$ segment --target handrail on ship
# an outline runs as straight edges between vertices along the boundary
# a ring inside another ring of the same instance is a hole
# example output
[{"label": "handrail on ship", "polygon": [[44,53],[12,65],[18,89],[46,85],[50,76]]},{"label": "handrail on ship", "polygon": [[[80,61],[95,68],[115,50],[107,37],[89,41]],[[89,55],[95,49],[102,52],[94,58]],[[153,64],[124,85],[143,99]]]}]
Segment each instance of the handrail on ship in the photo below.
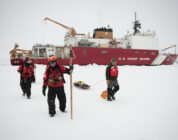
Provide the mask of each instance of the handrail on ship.
[{"label": "handrail on ship", "polygon": [[[162,51],[168,50],[169,49],[175,47],[175,50],[176,50],[176,45],[171,45],[173,46],[170,46],[161,50]],[[175,51],[175,52],[176,52],[176,51]]]}]

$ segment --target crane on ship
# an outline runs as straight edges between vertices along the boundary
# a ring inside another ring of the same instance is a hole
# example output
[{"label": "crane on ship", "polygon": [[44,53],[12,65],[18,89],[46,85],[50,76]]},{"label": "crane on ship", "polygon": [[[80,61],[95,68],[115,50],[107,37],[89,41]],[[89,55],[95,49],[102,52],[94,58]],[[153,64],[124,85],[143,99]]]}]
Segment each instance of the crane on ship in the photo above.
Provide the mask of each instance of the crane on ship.
[{"label": "crane on ship", "polygon": [[25,56],[32,57],[32,52],[33,51],[29,50],[18,49],[19,45],[17,43],[14,45],[14,49],[9,52],[10,55],[11,53],[11,58],[13,58],[13,59],[25,57]]},{"label": "crane on ship", "polygon": [[52,22],[56,24],[61,26],[71,32],[72,37],[76,36],[77,35],[82,35],[82,36],[86,34],[84,34],[76,33],[75,29],[73,27],[69,27],[56,21],[51,19],[47,17],[43,20],[46,21],[47,20]]}]

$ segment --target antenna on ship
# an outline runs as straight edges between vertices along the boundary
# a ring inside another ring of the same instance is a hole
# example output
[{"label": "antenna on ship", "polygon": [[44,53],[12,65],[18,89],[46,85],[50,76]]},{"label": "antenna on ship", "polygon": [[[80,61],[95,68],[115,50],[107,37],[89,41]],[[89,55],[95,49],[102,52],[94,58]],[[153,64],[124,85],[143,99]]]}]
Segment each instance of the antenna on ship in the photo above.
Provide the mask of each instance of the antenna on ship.
[{"label": "antenna on ship", "polygon": [[134,25],[133,30],[134,28],[134,34],[139,33],[140,33],[141,25],[141,24],[139,20],[137,20],[137,13],[135,11],[135,18]]},{"label": "antenna on ship", "polygon": [[110,25],[108,23],[107,25],[108,29],[110,29]]}]

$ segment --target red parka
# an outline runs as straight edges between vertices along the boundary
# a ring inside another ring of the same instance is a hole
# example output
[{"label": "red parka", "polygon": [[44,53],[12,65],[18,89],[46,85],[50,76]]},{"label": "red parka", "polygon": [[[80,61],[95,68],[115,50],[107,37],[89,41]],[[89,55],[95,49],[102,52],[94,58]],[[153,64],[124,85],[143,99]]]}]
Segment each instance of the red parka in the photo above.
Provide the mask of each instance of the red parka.
[{"label": "red parka", "polygon": [[62,87],[65,82],[63,75],[63,73],[67,73],[70,74],[70,70],[67,68],[63,66],[59,66],[57,63],[56,65],[53,69],[49,64],[46,68],[46,69],[43,79],[44,80],[43,85],[48,85],[50,87]]},{"label": "red parka", "polygon": [[115,66],[111,64],[106,68],[106,80],[116,80],[119,74],[119,70],[118,70],[117,66]]},{"label": "red parka", "polygon": [[30,65],[26,66],[28,65],[22,64],[24,65],[20,65],[17,71],[20,73],[21,73],[22,78],[26,79],[31,78],[34,74],[34,64]]}]

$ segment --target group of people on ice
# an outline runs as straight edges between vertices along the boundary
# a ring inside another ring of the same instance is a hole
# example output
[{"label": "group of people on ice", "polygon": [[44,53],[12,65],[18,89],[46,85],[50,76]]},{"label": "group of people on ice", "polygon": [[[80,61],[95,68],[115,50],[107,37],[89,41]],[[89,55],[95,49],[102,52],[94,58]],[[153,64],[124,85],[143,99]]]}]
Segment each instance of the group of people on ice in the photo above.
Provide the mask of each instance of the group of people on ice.
[{"label": "group of people on ice", "polygon": [[[70,74],[73,70],[73,66],[70,66],[70,68],[67,68],[57,63],[56,56],[52,55],[48,57],[48,62],[49,62],[46,68],[43,80],[42,92],[45,97],[46,95],[46,90],[48,86],[48,88],[47,101],[49,109],[49,113],[50,117],[52,117],[56,114],[55,103],[55,102],[56,95],[59,101],[59,108],[61,112],[65,112],[66,104],[66,97],[64,89],[64,86],[65,80],[63,75],[66,73],[66,74]],[[20,74],[20,84],[23,94],[23,96],[27,96],[27,99],[30,99],[31,93],[31,84],[35,82],[35,74],[34,72],[35,66],[32,62],[32,60],[28,57],[26,57],[23,64],[19,66],[18,71]],[[119,89],[119,85],[117,79],[119,71],[118,71],[116,59],[112,57],[111,62],[107,68],[106,69],[106,73],[107,93],[108,91],[107,100],[111,101],[116,99],[114,95]]]}]

